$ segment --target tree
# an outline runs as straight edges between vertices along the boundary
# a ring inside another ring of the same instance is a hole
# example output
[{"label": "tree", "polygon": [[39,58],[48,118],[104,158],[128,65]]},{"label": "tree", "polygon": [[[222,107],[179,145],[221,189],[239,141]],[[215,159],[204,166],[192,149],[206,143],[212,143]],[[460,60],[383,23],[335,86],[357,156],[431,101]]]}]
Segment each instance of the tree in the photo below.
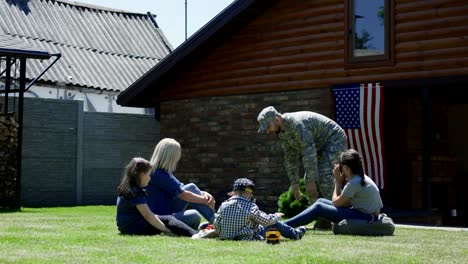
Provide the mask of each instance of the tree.
[{"label": "tree", "polygon": [[355,39],[355,49],[372,49],[374,48],[372,44],[369,43],[373,38],[368,31],[364,30],[362,30],[361,37],[358,36],[358,34],[356,34]]},{"label": "tree", "polygon": [[380,6],[378,12],[377,11],[377,16],[380,22],[380,25],[383,26],[384,26],[385,11],[383,6]]}]

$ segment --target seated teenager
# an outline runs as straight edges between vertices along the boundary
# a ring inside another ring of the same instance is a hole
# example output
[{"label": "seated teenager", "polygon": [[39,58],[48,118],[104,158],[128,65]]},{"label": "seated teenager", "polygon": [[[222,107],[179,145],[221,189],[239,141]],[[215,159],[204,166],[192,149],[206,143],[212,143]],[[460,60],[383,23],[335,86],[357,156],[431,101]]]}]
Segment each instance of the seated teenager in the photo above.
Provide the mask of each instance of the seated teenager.
[{"label": "seated teenager", "polygon": [[308,224],[320,217],[322,217],[334,223],[338,223],[342,220],[347,219],[358,219],[365,220],[371,223],[377,220],[380,210],[383,206],[378,187],[376,185],[373,180],[364,174],[362,159],[361,155],[355,150],[350,149],[340,154],[339,164],[336,164],[333,171],[334,181],[334,191],[332,201],[321,198],[304,211],[292,218],[285,221],[285,224],[295,227]]}]

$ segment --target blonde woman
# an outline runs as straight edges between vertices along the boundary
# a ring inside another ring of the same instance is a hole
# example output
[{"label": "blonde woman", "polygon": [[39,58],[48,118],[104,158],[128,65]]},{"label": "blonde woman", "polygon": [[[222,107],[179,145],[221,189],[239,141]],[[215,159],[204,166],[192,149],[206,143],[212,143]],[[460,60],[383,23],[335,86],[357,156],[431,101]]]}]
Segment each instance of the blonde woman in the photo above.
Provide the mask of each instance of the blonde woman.
[{"label": "blonde woman", "polygon": [[[151,175],[151,180],[147,188],[148,195],[148,204],[150,208],[155,214],[162,215],[172,215],[196,230],[200,223],[200,214],[212,224],[214,219],[215,200],[211,194],[200,190],[195,184],[191,183],[185,185],[178,180],[173,174],[181,157],[181,146],[177,141],[171,138],[163,138],[156,146],[150,162],[153,168]],[[190,203],[192,210],[185,210]]]}]

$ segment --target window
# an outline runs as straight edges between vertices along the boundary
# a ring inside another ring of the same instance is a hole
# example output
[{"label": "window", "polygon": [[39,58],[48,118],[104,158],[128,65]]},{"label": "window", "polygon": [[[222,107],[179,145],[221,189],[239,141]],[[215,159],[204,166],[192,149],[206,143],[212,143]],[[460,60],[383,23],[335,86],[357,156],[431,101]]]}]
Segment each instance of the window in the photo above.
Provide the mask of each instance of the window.
[{"label": "window", "polygon": [[346,26],[346,63],[350,66],[363,66],[380,64],[387,65],[393,62],[393,0],[346,0],[347,19]]}]

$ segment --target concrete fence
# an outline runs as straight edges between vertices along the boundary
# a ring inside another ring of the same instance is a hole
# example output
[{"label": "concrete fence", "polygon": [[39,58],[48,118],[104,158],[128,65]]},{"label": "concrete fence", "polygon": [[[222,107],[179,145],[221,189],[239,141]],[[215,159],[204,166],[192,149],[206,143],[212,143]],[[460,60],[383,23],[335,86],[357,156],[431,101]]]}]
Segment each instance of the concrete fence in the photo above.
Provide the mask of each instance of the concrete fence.
[{"label": "concrete fence", "polygon": [[21,200],[22,206],[48,206],[98,204],[114,204],[116,199],[116,188],[121,179],[124,167],[132,157],[139,156],[149,159],[153,149],[159,138],[159,124],[153,116],[143,115],[87,112],[83,112],[83,103],[79,101],[73,101],[25,98],[24,108],[23,150],[22,157]]}]

